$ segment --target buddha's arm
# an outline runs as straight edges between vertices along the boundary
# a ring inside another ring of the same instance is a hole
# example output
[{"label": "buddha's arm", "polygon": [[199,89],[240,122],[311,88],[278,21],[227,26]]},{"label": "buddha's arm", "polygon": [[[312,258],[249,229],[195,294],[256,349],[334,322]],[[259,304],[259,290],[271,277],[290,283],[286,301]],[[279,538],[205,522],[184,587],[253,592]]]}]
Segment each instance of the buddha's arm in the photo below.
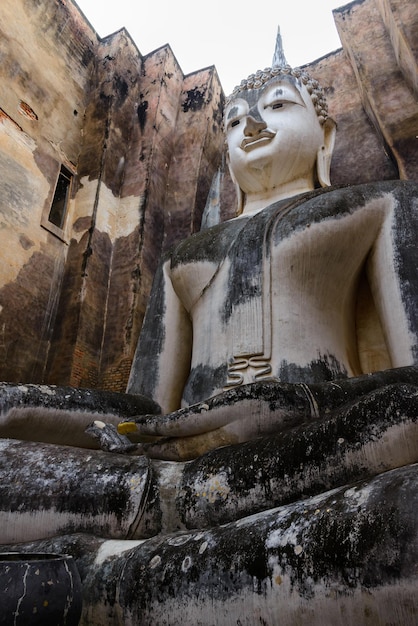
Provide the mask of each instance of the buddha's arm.
[{"label": "buddha's arm", "polygon": [[160,412],[159,406],[147,397],[94,389],[84,389],[46,385],[0,383],[0,438],[10,438],[91,448],[99,447],[91,437],[85,434],[85,429],[96,419],[116,426],[120,421],[139,414],[150,413],[156,414]]},{"label": "buddha's arm", "polygon": [[180,408],[183,389],[189,373],[192,343],[192,325],[188,314],[178,297],[173,288],[170,276],[170,260],[166,259],[161,262],[156,273],[148,306],[130,375],[127,392],[133,394],[141,394],[153,399],[160,404],[163,413],[167,413]]},{"label": "buddha's arm", "polygon": [[361,398],[380,388],[401,384],[418,385],[418,367],[405,367],[343,380],[312,384],[290,384],[270,381],[254,383],[231,389],[207,400],[163,416],[142,416],[122,425],[121,432],[127,433],[136,431],[140,436],[156,437],[156,442],[142,446],[142,452],[150,457],[171,460],[189,460],[217,447],[244,442],[274,433],[281,432],[304,423],[328,418],[335,411],[348,404],[355,403]]},{"label": "buddha's arm", "polygon": [[418,363],[418,313],[417,309],[418,291],[418,251],[415,238],[418,231],[418,213],[416,209],[418,189],[416,185],[403,183],[395,187],[391,195],[387,194],[381,199],[385,216],[377,238],[368,259],[367,272],[376,308],[380,318],[391,361],[392,367],[401,367]]}]

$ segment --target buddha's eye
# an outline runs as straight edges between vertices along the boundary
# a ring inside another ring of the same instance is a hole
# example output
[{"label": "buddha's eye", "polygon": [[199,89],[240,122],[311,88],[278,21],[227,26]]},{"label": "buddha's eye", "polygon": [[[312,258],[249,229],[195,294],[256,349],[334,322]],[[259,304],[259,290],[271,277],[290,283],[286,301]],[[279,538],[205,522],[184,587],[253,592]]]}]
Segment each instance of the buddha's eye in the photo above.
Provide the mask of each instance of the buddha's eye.
[{"label": "buddha's eye", "polygon": [[265,109],[272,108],[270,109],[276,110],[281,108],[285,105],[284,104],[283,102],[272,102],[270,103],[265,105],[264,108]]}]

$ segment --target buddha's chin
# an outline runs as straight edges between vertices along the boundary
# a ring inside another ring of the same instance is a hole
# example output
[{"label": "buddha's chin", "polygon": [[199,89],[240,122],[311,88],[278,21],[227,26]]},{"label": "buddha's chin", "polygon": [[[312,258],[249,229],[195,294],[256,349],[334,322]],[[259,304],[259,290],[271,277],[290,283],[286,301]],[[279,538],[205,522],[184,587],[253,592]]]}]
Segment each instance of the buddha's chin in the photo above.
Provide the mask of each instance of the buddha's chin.
[{"label": "buddha's chin", "polygon": [[287,163],[277,163],[277,161],[272,162],[272,159],[268,156],[263,156],[260,154],[258,158],[247,162],[246,174],[243,181],[242,189],[250,187],[253,192],[261,190],[265,191],[270,190],[274,194],[276,188],[290,183],[298,177],[299,172],[295,172]]},{"label": "buddha's chin", "polygon": [[263,147],[259,147],[246,154],[246,164],[247,170],[250,175],[253,171],[256,174],[265,170],[270,171],[272,164],[272,160],[270,152],[263,149]]}]

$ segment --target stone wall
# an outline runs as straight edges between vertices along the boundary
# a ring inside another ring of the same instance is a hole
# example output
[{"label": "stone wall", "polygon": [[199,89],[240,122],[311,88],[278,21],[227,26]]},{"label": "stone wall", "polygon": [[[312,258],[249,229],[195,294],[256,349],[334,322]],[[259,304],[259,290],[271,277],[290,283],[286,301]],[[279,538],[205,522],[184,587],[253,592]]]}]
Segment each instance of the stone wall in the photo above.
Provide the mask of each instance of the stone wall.
[{"label": "stone wall", "polygon": [[[184,76],[169,45],[143,56],[125,29],[100,40],[72,0],[1,0],[0,9],[0,153],[0,246],[2,258],[0,269],[0,379],[88,386],[124,390],[158,258],[170,245],[198,230],[211,182],[223,156],[222,115],[224,96],[215,68],[211,67]],[[396,178],[417,179],[418,77],[418,19],[414,0],[357,0],[333,12],[343,48],[305,66],[326,88],[330,112],[339,126],[331,174],[334,185]],[[61,164],[75,175],[65,226],[60,232],[48,222],[48,214]],[[227,172],[222,172],[221,219],[234,215],[234,190]]]},{"label": "stone wall", "polygon": [[[2,57],[0,76],[4,87],[1,94],[0,155],[3,173],[0,182],[0,209],[3,217],[0,243],[3,257],[0,281],[0,378],[11,381],[46,382],[124,390],[156,265],[163,250],[172,242],[197,230],[213,174],[218,165],[222,144],[222,89],[213,66],[185,77],[168,45],[143,57],[124,28],[101,41],[71,0],[4,1],[0,8],[0,29]],[[49,208],[61,163],[76,175],[65,228],[59,235],[43,215]],[[36,119],[19,114],[19,100],[26,102]]]},{"label": "stone wall", "polygon": [[[0,76],[2,85],[0,99],[0,159],[1,167],[0,190],[0,210],[1,216],[0,245],[2,260],[0,271],[0,377],[5,380],[43,380],[45,368],[67,254],[67,244],[42,226],[48,213],[61,163],[75,173],[81,149],[84,119],[97,40],[95,33],[71,4],[54,2],[37,2],[19,0],[15,2],[2,2],[0,8]],[[70,214],[75,212],[74,197],[70,203]],[[68,230],[62,235],[66,239],[70,232],[68,220]]]},{"label": "stone wall", "polygon": [[[366,135],[358,128],[356,132],[341,120],[341,135],[340,152],[344,141],[348,153],[350,144],[359,161],[355,176],[363,181],[365,174],[376,180],[384,178],[418,179],[418,142],[417,137],[418,117],[418,14],[414,0],[358,0],[333,12],[346,60],[350,67],[351,81],[360,104],[355,107],[358,121],[360,111],[371,129]],[[344,110],[344,102],[337,105],[331,98],[331,105],[335,107],[337,120]],[[375,159],[376,149],[370,149],[371,130],[374,134],[380,158]],[[363,150],[363,138],[367,135],[368,148]],[[341,154],[336,160],[336,166],[343,159]],[[354,149],[353,143],[359,143]]]}]

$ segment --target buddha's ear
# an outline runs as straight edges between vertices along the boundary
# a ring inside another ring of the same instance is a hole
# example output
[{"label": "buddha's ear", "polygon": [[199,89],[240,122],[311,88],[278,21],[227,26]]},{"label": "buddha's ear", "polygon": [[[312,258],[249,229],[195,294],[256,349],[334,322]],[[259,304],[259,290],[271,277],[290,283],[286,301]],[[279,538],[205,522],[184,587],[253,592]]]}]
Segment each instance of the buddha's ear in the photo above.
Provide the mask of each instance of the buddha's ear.
[{"label": "buddha's ear", "polygon": [[330,178],[330,169],[333,150],[334,149],[336,130],[336,122],[331,118],[327,118],[322,127],[324,135],[324,141],[317,153],[317,177],[319,182],[322,187],[326,187],[331,185]]},{"label": "buddha's ear", "polygon": [[230,164],[229,152],[227,148],[225,152],[226,156],[226,163],[227,163],[231,179],[234,184],[237,198],[237,207],[236,216],[239,216],[243,212],[245,199],[245,193],[243,192],[235,178]]}]

